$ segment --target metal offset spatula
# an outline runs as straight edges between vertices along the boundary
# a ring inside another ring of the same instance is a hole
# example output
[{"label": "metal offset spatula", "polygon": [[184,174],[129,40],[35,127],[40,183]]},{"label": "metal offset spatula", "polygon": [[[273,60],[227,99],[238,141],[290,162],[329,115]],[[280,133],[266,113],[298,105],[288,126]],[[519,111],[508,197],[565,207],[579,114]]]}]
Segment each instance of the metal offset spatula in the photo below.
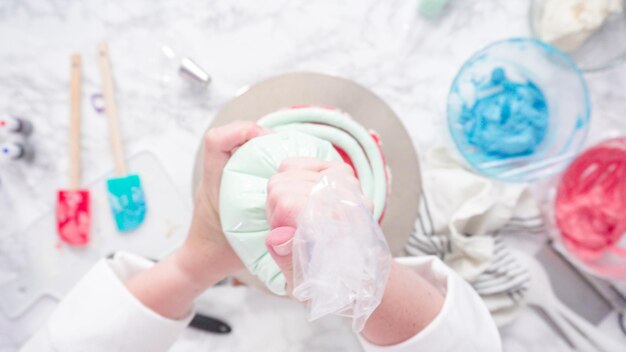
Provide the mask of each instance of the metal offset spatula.
[{"label": "metal offset spatula", "polygon": [[529,290],[526,296],[528,304],[540,308],[567,338],[577,351],[586,352],[619,352],[624,350],[620,343],[578,315],[560,301],[554,293],[551,282],[547,274],[539,262],[534,258],[522,252],[516,251],[513,253],[523,264],[527,266],[531,277],[531,282]]},{"label": "metal offset spatula", "polygon": [[139,227],[145,219],[146,210],[146,206],[144,194],[139,176],[135,174],[128,175],[125,163],[116,106],[114,96],[114,89],[108,50],[106,43],[100,43],[98,47],[98,53],[102,78],[103,90],[103,94],[105,102],[105,111],[108,119],[108,123],[115,165],[115,172],[118,177],[112,178],[107,181],[108,197],[117,228],[121,232],[131,231]]},{"label": "metal offset spatula", "polygon": [[90,218],[90,200],[89,191],[84,189],[79,189],[80,181],[80,97],[81,75],[81,60],[79,54],[74,54],[71,58],[70,110],[70,119],[69,150],[70,154],[69,173],[69,189],[63,190],[59,190],[57,196],[56,215],[58,235],[62,241],[68,244],[78,246],[87,244],[89,240]]}]

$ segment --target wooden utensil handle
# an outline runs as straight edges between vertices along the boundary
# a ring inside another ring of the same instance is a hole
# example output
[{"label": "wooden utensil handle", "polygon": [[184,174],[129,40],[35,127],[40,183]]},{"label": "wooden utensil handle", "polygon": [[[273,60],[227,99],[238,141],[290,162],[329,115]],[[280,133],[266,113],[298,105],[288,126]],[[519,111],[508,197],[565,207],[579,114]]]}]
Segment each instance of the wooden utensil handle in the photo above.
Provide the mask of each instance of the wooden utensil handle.
[{"label": "wooden utensil handle", "polygon": [[69,157],[70,161],[69,166],[69,185],[70,189],[78,189],[80,185],[80,109],[81,87],[81,60],[80,55],[74,53],[71,57],[71,70],[70,93],[70,118],[69,141]]},{"label": "wooden utensil handle", "polygon": [[115,104],[113,80],[112,76],[107,44],[103,42],[98,45],[98,52],[103,88],[103,94],[105,102],[105,110],[108,120],[109,131],[113,154],[116,174],[119,176],[126,175],[126,167],[124,159],[123,149],[116,104]]}]

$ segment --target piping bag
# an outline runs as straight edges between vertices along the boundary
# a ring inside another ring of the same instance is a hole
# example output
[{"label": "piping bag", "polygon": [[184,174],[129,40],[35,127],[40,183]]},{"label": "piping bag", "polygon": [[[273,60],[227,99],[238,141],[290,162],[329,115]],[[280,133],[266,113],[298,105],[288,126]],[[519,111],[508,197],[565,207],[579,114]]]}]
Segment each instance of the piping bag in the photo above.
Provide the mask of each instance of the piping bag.
[{"label": "piping bag", "polygon": [[[259,278],[269,290],[278,295],[285,295],[285,278],[265,248],[265,238],[270,229],[266,215],[267,185],[269,178],[277,172],[283,160],[296,157],[313,157],[328,161],[343,161],[352,165],[358,178],[362,192],[373,204],[374,218],[379,221],[383,216],[389,187],[384,159],[375,138],[365,128],[337,109],[314,107],[293,107],[268,114],[258,121],[259,125],[271,129],[274,133],[254,138],[239,148],[231,157],[224,169],[220,189],[220,216],[222,228],[228,241],[251,273]],[[346,161],[339,150],[347,154],[351,162]]]},{"label": "piping bag", "polygon": [[69,190],[58,190],[56,209],[57,230],[60,238],[65,243],[78,246],[87,244],[89,240],[90,216],[90,200],[89,191],[84,189],[79,189],[80,179],[80,109],[81,61],[79,54],[73,54],[71,58],[70,115],[70,128],[69,141],[70,145],[69,186]]},{"label": "piping bag", "polygon": [[391,255],[380,226],[364,203],[355,185],[350,183],[345,178],[329,172],[313,187],[307,204],[299,215],[292,250],[294,288],[292,294],[297,299],[306,303],[308,311],[308,320],[312,321],[329,314],[336,314],[352,318],[352,327],[355,332],[361,332],[367,320],[380,303],[385,289],[391,266]]},{"label": "piping bag", "polygon": [[114,89],[108,50],[106,43],[100,43],[98,47],[98,53],[102,78],[103,90],[103,94],[105,102],[105,111],[108,119],[108,123],[115,165],[115,172],[118,177],[107,179],[108,197],[118,231],[123,232],[131,231],[139,227],[145,219],[146,209],[144,194],[139,176],[135,174],[128,175],[125,163],[116,106],[114,96]]},{"label": "piping bag", "polygon": [[294,296],[308,302],[310,321],[332,313],[353,317],[353,330],[360,331],[368,317],[379,304],[386,284],[391,258],[389,250],[378,224],[383,212],[387,187],[382,156],[375,142],[365,128],[355,123],[339,111],[314,107],[290,109],[270,114],[260,120],[259,124],[273,129],[275,133],[257,137],[247,142],[234,153],[224,169],[220,191],[220,217],[226,238],[251,273],[255,274],[274,294],[285,295],[285,277],[265,248],[265,238],[270,229],[266,215],[267,183],[270,177],[276,173],[283,160],[295,157],[312,157],[329,161],[341,161],[343,157],[334,149],[337,145],[350,156],[360,182],[358,186],[373,205],[373,213],[364,205],[356,185],[345,185],[345,179],[328,174],[315,188],[308,205],[298,220],[298,227],[294,237]]}]

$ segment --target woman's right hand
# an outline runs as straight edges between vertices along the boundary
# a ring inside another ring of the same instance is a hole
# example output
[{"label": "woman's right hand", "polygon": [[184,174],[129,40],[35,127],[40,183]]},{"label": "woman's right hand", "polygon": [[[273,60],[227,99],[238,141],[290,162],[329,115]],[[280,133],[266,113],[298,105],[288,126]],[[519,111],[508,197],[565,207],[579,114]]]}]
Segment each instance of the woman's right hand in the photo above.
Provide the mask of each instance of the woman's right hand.
[{"label": "woman's right hand", "polygon": [[347,182],[341,183],[347,187],[353,187],[362,197],[364,203],[371,209],[371,202],[362,194],[359,182],[355,176],[353,169],[344,162],[329,162],[314,158],[292,158],[284,161],[281,165],[278,173],[271,177],[268,183],[268,199],[266,209],[271,230],[266,239],[266,245],[273,258],[281,269],[287,279],[287,292],[291,293],[293,286],[292,255],[291,257],[293,235],[297,226],[296,221],[298,216],[306,204],[312,189],[322,178],[325,174],[332,173],[336,176],[345,178]]},{"label": "woman's right hand", "polygon": [[[278,173],[271,178],[268,184],[268,203],[266,208],[271,230],[266,239],[266,247],[285,276],[287,283],[287,292],[291,293],[293,289],[292,247],[298,216],[306,204],[312,189],[326,173],[344,174],[348,182],[341,183],[347,187],[354,185],[360,193],[360,186],[351,167],[344,163],[322,161],[314,158],[298,158],[285,161],[281,166]],[[382,301],[369,318],[361,334],[368,342],[381,346],[397,344],[414,336],[431,323],[441,310],[444,300],[443,295],[431,284],[415,272],[393,261]],[[365,204],[371,208],[371,202],[361,194]]]}]

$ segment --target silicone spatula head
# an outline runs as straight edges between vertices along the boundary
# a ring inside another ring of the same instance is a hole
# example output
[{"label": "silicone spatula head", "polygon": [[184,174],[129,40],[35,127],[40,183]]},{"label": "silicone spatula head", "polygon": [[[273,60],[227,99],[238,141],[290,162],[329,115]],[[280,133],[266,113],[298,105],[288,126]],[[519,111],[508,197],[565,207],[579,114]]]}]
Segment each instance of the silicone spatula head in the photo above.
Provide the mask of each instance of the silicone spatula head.
[{"label": "silicone spatula head", "polygon": [[58,193],[56,210],[57,224],[57,228],[60,239],[67,244],[79,246],[87,244],[89,241],[90,217],[90,201],[89,192],[85,190],[60,190]]},{"label": "silicone spatula head", "polygon": [[79,54],[73,54],[71,57],[70,104],[69,155],[69,189],[58,191],[56,210],[57,222],[57,228],[60,239],[67,244],[79,246],[86,245],[89,241],[90,217],[90,199],[88,190],[79,189],[80,179],[80,112],[81,60]]},{"label": "silicone spatula head", "polygon": [[139,227],[144,220],[146,212],[146,206],[143,189],[138,175],[129,175],[124,177],[112,178],[107,181],[108,195],[109,201],[113,214],[117,228],[121,232],[131,231]]}]

